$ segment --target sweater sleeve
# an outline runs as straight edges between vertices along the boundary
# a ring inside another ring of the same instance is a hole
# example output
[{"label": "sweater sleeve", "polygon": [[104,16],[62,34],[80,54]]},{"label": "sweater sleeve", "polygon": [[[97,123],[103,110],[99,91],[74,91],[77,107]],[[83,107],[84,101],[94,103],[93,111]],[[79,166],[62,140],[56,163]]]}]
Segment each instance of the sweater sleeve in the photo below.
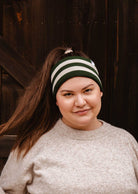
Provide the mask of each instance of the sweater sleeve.
[{"label": "sweater sleeve", "polygon": [[132,156],[132,157],[134,168],[135,173],[137,180],[138,183],[138,143],[135,138],[131,135],[129,137],[129,145],[130,153]]},{"label": "sweater sleeve", "polygon": [[17,160],[17,156],[16,151],[12,151],[14,152],[11,152],[7,161],[6,165],[5,165],[0,177],[0,194],[7,193],[22,194],[26,193],[26,189],[28,184],[31,184],[32,180],[32,171],[33,165],[24,158],[18,158]]},{"label": "sweater sleeve", "polygon": [[0,188],[0,194],[5,194],[5,193],[1,187]]}]

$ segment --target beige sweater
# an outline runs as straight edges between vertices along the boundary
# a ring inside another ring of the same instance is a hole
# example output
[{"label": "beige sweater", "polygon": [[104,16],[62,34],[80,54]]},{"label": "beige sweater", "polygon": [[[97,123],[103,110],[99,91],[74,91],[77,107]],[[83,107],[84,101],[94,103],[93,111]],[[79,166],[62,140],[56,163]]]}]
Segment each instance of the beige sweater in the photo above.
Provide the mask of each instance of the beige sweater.
[{"label": "beige sweater", "polygon": [[82,131],[73,129],[67,126],[60,120],[59,120],[53,129],[41,137],[26,156],[17,160],[16,155],[16,151],[11,153],[0,178],[0,194],[4,193],[13,194],[21,194],[25,193],[36,194],[138,194],[138,145],[135,139],[126,131],[122,129],[114,127],[104,121],[102,127],[91,131]]}]

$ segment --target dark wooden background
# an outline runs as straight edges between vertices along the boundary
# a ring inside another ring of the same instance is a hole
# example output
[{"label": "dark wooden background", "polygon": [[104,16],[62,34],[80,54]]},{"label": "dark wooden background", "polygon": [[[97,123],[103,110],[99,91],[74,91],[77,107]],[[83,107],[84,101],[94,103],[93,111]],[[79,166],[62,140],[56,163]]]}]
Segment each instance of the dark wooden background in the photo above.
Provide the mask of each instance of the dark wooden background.
[{"label": "dark wooden background", "polygon": [[[137,96],[137,87],[138,83],[137,76],[138,38],[137,40],[138,28],[138,0],[57,0],[0,0],[0,123],[6,122],[15,109],[18,102],[18,98],[23,94],[25,88],[35,74],[41,67],[49,51],[57,46],[64,45],[72,45],[82,50],[90,56],[96,64],[100,73],[104,88],[103,104],[100,118],[115,125],[126,129],[138,140],[136,110]],[[6,160],[15,138],[16,134],[13,132],[0,139],[0,172]]]}]

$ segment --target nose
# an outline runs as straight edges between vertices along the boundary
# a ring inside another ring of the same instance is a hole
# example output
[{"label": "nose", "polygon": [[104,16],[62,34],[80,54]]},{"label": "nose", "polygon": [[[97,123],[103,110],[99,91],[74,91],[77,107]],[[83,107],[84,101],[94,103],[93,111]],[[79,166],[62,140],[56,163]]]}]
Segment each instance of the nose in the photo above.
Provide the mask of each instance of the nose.
[{"label": "nose", "polygon": [[75,99],[75,106],[83,107],[86,103],[85,99],[84,98],[81,94],[78,94]]}]

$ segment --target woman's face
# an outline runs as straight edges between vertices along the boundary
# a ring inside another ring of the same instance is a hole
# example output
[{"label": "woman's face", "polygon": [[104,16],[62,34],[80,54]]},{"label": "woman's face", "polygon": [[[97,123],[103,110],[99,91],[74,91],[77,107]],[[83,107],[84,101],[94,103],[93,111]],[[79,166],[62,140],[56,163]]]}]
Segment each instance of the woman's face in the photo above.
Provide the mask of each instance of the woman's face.
[{"label": "woman's face", "polygon": [[62,84],[58,91],[56,95],[56,103],[62,115],[62,119],[64,123],[73,128],[85,130],[91,130],[96,128],[100,126],[97,117],[98,113],[99,114],[101,107],[101,98],[103,94],[100,90],[100,89],[97,83],[93,80],[89,78],[83,77],[75,77],[68,80]]}]

